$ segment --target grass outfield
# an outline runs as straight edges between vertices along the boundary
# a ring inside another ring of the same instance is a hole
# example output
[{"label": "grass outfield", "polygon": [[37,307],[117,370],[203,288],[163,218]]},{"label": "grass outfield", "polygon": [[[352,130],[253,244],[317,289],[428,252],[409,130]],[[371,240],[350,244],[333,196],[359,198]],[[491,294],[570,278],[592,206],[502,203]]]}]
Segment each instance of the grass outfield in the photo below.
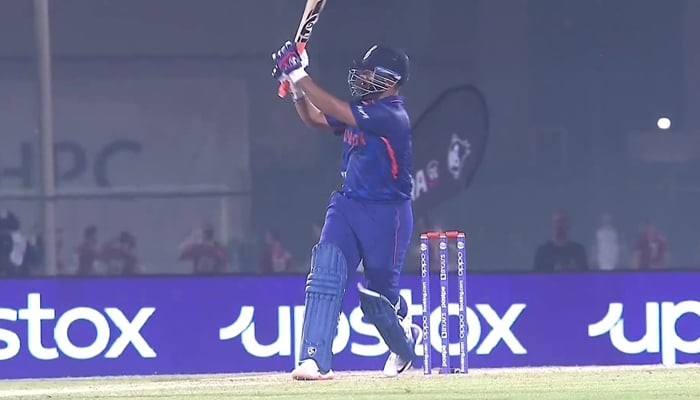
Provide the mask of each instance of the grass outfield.
[{"label": "grass outfield", "polygon": [[384,378],[373,372],[338,373],[335,380],[323,382],[294,382],[285,374],[260,374],[102,378],[92,379],[23,380],[0,381],[0,399],[161,399],[273,399],[277,400],[296,399],[310,400],[393,399],[417,399],[446,400],[450,399],[499,400],[539,400],[556,399],[579,400],[617,399],[626,400],[681,400],[700,399],[700,365],[688,365],[679,367],[592,367],[570,368],[530,368],[474,370],[467,375],[444,375],[423,376],[419,369],[394,379]]}]

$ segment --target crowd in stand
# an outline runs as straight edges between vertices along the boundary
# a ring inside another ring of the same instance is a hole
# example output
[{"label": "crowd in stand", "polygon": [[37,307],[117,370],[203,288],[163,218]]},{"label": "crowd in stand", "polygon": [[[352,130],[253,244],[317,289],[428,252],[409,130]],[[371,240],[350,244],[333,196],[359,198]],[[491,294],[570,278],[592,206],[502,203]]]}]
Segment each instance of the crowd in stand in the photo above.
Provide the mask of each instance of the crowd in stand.
[{"label": "crowd in stand", "polygon": [[[552,218],[552,236],[533,251],[532,270],[539,272],[629,269],[663,269],[669,267],[670,252],[667,240],[651,221],[644,221],[638,234],[633,240],[623,240],[610,215],[603,215],[589,247],[570,237],[571,220],[565,211],[556,211]],[[57,252],[60,256],[57,261],[57,273],[61,275],[90,276],[111,275],[134,275],[146,273],[138,253],[136,237],[132,233],[125,231],[101,243],[97,226],[84,227],[81,241],[71,252],[64,248],[64,232],[59,229],[56,233]],[[0,276],[23,276],[42,275],[44,259],[41,236],[23,236],[20,221],[11,211],[0,211]],[[242,272],[240,266],[234,265],[231,248],[217,241],[213,227],[208,224],[200,229],[195,229],[178,247],[178,261],[189,263],[191,274],[214,274]],[[256,269],[246,271],[261,274],[303,273],[308,271],[310,259],[295,260],[283,243],[278,232],[272,228],[265,233],[264,240],[254,260],[244,260],[256,265]],[[419,260],[419,249],[416,242],[407,255],[406,272],[415,272],[417,265],[408,260]],[[416,232],[421,232],[441,229],[422,216],[415,221]],[[311,232],[313,243],[320,239],[322,224],[314,223]],[[430,252],[437,255],[437,240]],[[71,254],[70,262],[65,262],[64,253]],[[438,262],[431,262],[431,269],[439,268]]]},{"label": "crowd in stand", "polygon": [[[89,226],[84,229],[80,243],[71,251],[65,248],[64,232],[61,228],[56,231],[57,267],[57,274],[62,275],[89,276],[113,276],[136,275],[147,273],[139,254],[135,235],[127,231],[120,232],[117,237],[101,242],[97,226]],[[42,239],[40,235],[25,236],[22,231],[21,223],[15,214],[3,209],[0,213],[0,276],[13,276],[18,277],[40,275],[44,273],[44,259]],[[210,224],[195,230],[178,246],[178,261],[190,264],[192,274],[214,274],[238,272],[238,268],[231,263],[231,251],[216,239],[214,229]],[[271,230],[266,233],[265,243],[258,258],[258,272],[262,274],[283,273],[295,272],[291,253],[283,247],[278,232]]]},{"label": "crowd in stand", "polygon": [[[584,242],[571,237],[571,219],[567,212],[559,210],[553,213],[551,223],[551,237],[545,240],[532,251],[530,270],[537,272],[578,271],[600,270],[607,271],[625,269],[651,270],[668,268],[671,266],[669,245],[667,240],[652,221],[641,221],[638,233],[630,238],[625,237],[615,225],[611,214],[602,214],[598,228],[593,233],[588,246]],[[416,232],[440,231],[445,229],[424,216],[416,219]],[[433,257],[438,254],[438,241],[432,241],[430,247],[431,260],[430,264],[431,270],[438,271],[439,265]],[[412,247],[408,259],[418,260],[420,251],[418,244]],[[409,262],[406,266],[413,272],[418,271],[418,264]],[[456,254],[451,246],[448,258],[453,260]],[[451,270],[455,268],[454,263],[448,263]],[[700,247],[697,258],[700,266]]]},{"label": "crowd in stand", "polygon": [[643,221],[637,237],[632,243],[626,244],[616,228],[610,215],[604,214],[601,218],[600,224],[595,233],[592,247],[587,251],[585,245],[569,237],[570,225],[570,218],[566,212],[559,211],[553,214],[552,223],[552,237],[537,248],[534,257],[533,267],[535,271],[543,272],[560,271],[579,271],[592,269],[605,270],[613,270],[631,267],[637,269],[664,269],[669,267],[669,250],[667,239],[657,229],[652,221]]},{"label": "crowd in stand", "polygon": [[[83,241],[76,247],[74,254],[75,265],[71,268],[61,256],[56,261],[58,274],[91,275],[131,275],[143,273],[143,268],[136,251],[136,238],[129,232],[121,232],[116,238],[106,241],[102,244],[98,245],[98,229],[94,226],[90,226],[84,229]],[[0,276],[14,276],[21,277],[25,276],[42,275],[45,257],[42,236],[36,235],[26,236],[22,233],[20,221],[15,214],[7,210],[1,210],[0,215]],[[57,229],[56,234],[56,246],[57,254],[63,254],[65,241],[63,229]]]}]

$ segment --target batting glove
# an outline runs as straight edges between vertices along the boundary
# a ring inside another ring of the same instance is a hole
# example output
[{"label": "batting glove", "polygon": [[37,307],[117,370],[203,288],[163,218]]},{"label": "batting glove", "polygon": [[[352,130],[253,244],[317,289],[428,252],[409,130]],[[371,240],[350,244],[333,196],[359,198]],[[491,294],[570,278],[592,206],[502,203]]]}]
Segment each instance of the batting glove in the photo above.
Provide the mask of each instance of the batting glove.
[{"label": "batting glove", "polygon": [[291,85],[289,86],[292,100],[295,102],[299,100],[305,96],[305,94],[302,89],[298,87],[292,83],[287,75],[282,74],[277,66],[275,66],[272,72],[272,76],[280,82],[280,83],[287,82]]},{"label": "batting glove", "polygon": [[[303,90],[292,83],[290,78],[282,72],[278,65],[274,65],[272,72],[272,76],[281,83],[287,81],[290,85],[290,90],[292,97],[292,101],[297,101],[305,96]],[[304,71],[309,65],[309,58],[308,53],[305,49],[300,55],[302,67]],[[274,54],[273,57],[274,60]]]},{"label": "batting glove", "polygon": [[[280,82],[287,80],[289,80],[287,76],[281,70],[278,65],[274,65],[272,72],[272,76]],[[309,58],[308,51],[304,50],[300,55],[302,67],[305,71],[309,64]],[[277,54],[273,55],[273,60],[276,55]]]},{"label": "batting glove", "polygon": [[[304,69],[305,67],[302,57],[299,53],[295,44],[289,41],[287,41],[282,48],[275,53],[272,54],[272,58],[276,65],[276,66],[282,74],[288,76],[289,80],[294,84],[308,75]],[[306,65],[308,67],[308,56],[307,54]]]}]

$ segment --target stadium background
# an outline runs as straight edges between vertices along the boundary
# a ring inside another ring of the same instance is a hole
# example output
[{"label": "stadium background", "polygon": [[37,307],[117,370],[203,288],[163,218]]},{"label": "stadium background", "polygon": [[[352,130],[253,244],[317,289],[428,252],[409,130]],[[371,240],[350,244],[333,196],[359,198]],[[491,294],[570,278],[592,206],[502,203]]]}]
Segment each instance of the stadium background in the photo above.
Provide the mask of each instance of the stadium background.
[{"label": "stadium background", "polygon": [[[276,97],[276,83],[270,76],[269,54],[293,33],[301,11],[300,0],[63,0],[50,2],[55,173],[58,193],[70,197],[56,201],[59,267],[34,256],[25,277],[0,278],[4,372],[0,378],[207,372],[241,372],[289,369],[295,360],[293,327],[303,301],[304,272],[330,192],[338,186],[339,143],[336,138],[308,131],[298,120],[289,103]],[[471,187],[431,211],[419,227],[464,230],[468,236],[470,283],[468,303],[478,324],[470,327],[475,353],[508,309],[522,311],[507,327],[529,352],[517,355],[505,340],[474,356],[476,366],[696,363],[700,352],[700,308],[695,289],[700,260],[700,60],[700,2],[692,0],[636,1],[481,0],[409,1],[330,1],[310,43],[313,76],[336,94],[347,93],[346,76],[350,62],[376,41],[403,46],[412,58],[412,80],[405,90],[409,112],[418,116],[444,89],[471,83],[482,91],[489,106],[490,134],[486,156]],[[18,233],[32,243],[41,236],[39,94],[33,1],[3,0],[0,4],[0,209],[10,209],[22,223]],[[573,226],[569,237],[586,246],[591,271],[597,270],[595,237],[602,214],[611,214],[620,239],[619,271],[532,273],[535,248],[552,237],[552,213],[567,210]],[[100,245],[126,231],[136,239],[135,254],[149,277],[104,277],[99,265],[95,277],[76,277],[77,253],[87,227],[95,225]],[[178,260],[183,241],[210,224],[228,257],[227,276],[192,276],[192,262]],[[633,256],[643,222],[651,221],[668,243],[667,267],[637,272]],[[372,338],[352,316],[357,308],[352,294],[345,307],[348,333],[338,369],[379,366],[384,355],[358,356],[350,343],[368,344]],[[156,356],[131,341],[114,359],[105,355],[128,327],[119,314],[132,323]],[[22,311],[39,305],[55,310],[55,325],[25,323]],[[265,258],[278,249],[284,262],[280,276],[259,276]],[[409,258],[405,288],[417,299],[417,257]],[[589,328],[612,310],[621,311],[610,334]],[[45,360],[23,342],[38,339],[39,346],[56,347],[57,359]],[[623,351],[620,338],[638,343],[638,352]],[[271,251],[264,239],[279,231],[279,241]],[[668,131],[656,127],[660,116],[672,119]],[[249,323],[221,332],[248,315]],[[74,357],[88,347],[91,357]]]},{"label": "stadium background", "polygon": [[[572,215],[573,237],[589,246],[601,213],[611,213],[620,232],[632,243],[642,220],[652,218],[669,242],[672,266],[682,268],[700,266],[700,241],[698,203],[698,108],[700,104],[697,18],[700,8],[694,1],[636,2],[568,2],[544,1],[448,1],[437,3],[390,1],[378,8],[370,1],[330,4],[310,45],[315,76],[335,93],[345,94],[346,67],[372,42],[386,42],[404,46],[413,60],[412,82],[405,90],[410,111],[416,116],[443,90],[461,82],[475,84],[486,95],[492,119],[488,152],[472,188],[433,212],[434,224],[454,226],[470,232],[473,270],[530,270],[535,247],[548,238],[551,212],[562,207]],[[104,240],[127,228],[133,233],[148,273],[188,272],[189,265],[177,262],[177,244],[206,219],[229,239],[246,241],[249,257],[234,268],[253,273],[265,230],[275,228],[294,257],[295,270],[304,271],[312,236],[312,223],[322,220],[327,195],[339,184],[337,140],[308,131],[295,117],[292,107],[274,96],[274,83],[269,77],[269,53],[289,35],[299,17],[299,6],[291,1],[119,1],[70,0],[51,4],[51,33],[54,73],[54,140],[65,144],[57,152],[58,185],[63,188],[160,185],[222,185],[246,195],[231,197],[223,221],[219,198],[157,199],[127,203],[104,200],[59,202],[56,225],[65,230],[64,258],[70,263],[85,225],[96,224]],[[38,188],[39,153],[36,118],[35,36],[31,1],[9,0],[2,2],[0,48],[3,143],[0,152],[0,192]],[[141,151],[122,150],[106,161],[108,182],[98,180],[100,152],[116,141],[136,142]],[[20,215],[27,235],[41,222],[36,204],[2,201]],[[669,115],[673,129],[659,136],[656,118]]]}]

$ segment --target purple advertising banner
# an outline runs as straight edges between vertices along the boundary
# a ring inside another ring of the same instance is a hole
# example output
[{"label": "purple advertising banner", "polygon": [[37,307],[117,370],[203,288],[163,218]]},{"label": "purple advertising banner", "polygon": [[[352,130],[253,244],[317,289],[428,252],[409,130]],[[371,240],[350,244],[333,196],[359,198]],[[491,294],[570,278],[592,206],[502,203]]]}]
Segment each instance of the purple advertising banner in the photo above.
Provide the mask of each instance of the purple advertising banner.
[{"label": "purple advertising banner", "polygon": [[[296,362],[303,314],[304,276],[258,277],[224,276],[220,277],[157,277],[125,279],[74,279],[0,280],[0,378],[33,378],[44,377],[290,371]],[[700,362],[700,272],[619,272],[582,274],[470,275],[467,288],[469,368],[539,366],[643,364],[670,364]],[[388,352],[373,326],[363,321],[354,282],[350,282],[334,346],[336,370],[381,370]],[[420,322],[420,277],[405,276],[401,292],[416,323]],[[432,333],[433,362],[439,362],[439,301],[436,281],[432,291]],[[458,359],[456,279],[451,279],[450,306],[453,364]],[[415,346],[419,358],[423,346]]]}]

